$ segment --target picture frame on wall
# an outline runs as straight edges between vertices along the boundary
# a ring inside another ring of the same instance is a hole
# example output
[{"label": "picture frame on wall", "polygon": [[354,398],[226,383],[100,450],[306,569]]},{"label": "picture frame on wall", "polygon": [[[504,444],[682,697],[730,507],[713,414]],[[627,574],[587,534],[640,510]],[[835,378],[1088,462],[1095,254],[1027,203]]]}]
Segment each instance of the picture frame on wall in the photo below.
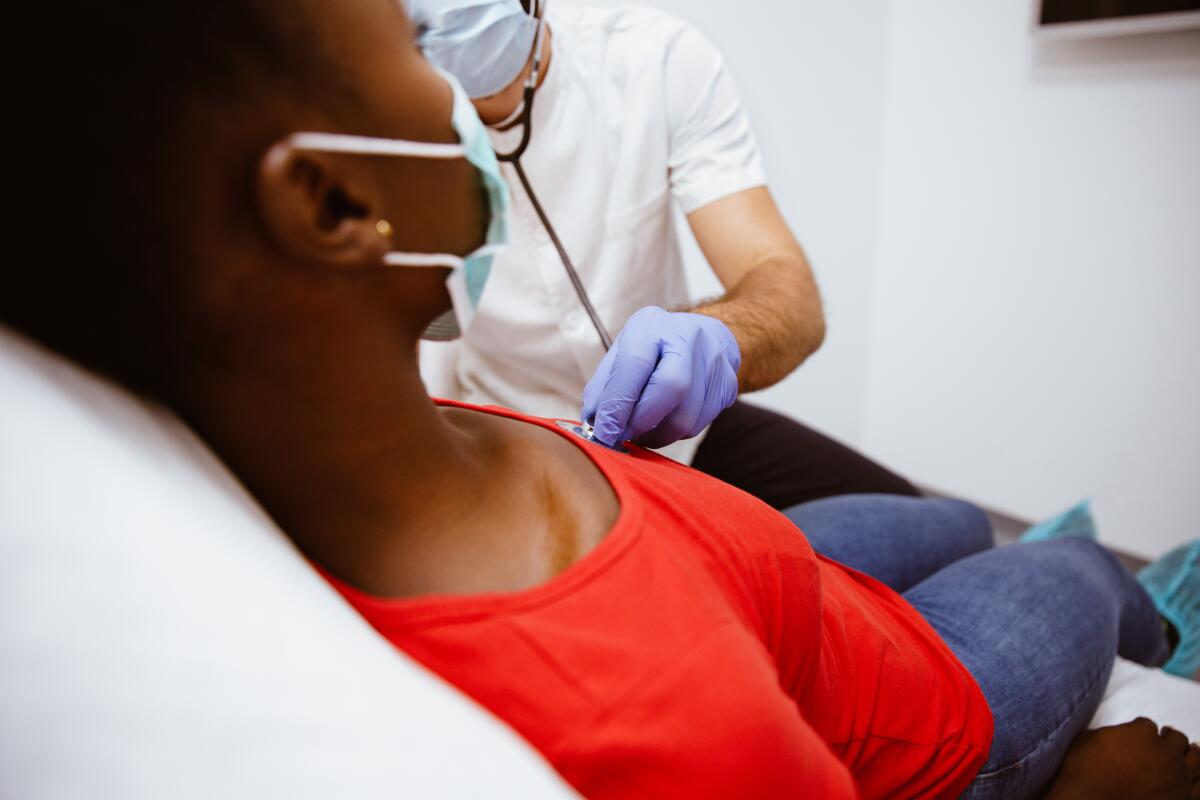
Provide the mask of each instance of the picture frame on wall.
[{"label": "picture frame on wall", "polygon": [[1200,29],[1200,0],[1039,0],[1036,8],[1035,33],[1040,38],[1054,39],[1065,38],[1083,38],[1191,29]]}]

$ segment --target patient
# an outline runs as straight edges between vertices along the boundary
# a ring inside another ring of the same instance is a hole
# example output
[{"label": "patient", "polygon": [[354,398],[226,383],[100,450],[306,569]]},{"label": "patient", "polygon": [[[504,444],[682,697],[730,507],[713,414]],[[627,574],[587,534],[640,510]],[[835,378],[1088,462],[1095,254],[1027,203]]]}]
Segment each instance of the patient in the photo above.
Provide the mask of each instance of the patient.
[{"label": "patient", "polygon": [[[1099,701],[1114,654],[1157,665],[1171,649],[1152,601],[1110,555],[1090,542],[1061,540],[961,558],[900,593],[817,555],[785,517],[735,489],[633,446],[626,455],[586,443],[554,424],[501,410],[433,403],[423,392],[414,355],[419,334],[449,307],[445,267],[395,266],[397,253],[469,254],[485,241],[494,203],[471,160],[416,156],[412,145],[293,137],[306,130],[450,145],[477,133],[446,81],[421,60],[396,0],[181,0],[172,3],[90,4],[76,8],[59,69],[71,82],[44,90],[36,115],[47,135],[29,161],[60,166],[33,207],[48,226],[30,232],[54,255],[13,269],[0,301],[0,320],[170,406],[201,434],[308,557],[384,636],[477,699],[530,740],[579,791],[591,797],[1037,797]],[[1200,769],[1200,755],[1170,738],[1171,789],[1187,796]],[[1160,778],[1144,760],[1126,772],[1137,792]],[[1083,769],[1081,783],[1111,784],[1100,770]]]}]

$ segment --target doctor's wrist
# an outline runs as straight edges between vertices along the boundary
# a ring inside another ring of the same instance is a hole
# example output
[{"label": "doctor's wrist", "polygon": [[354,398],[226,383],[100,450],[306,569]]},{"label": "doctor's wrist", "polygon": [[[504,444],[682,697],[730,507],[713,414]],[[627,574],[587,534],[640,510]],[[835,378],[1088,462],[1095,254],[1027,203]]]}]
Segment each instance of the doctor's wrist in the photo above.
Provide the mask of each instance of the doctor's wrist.
[{"label": "doctor's wrist", "polygon": [[744,364],[744,349],[743,345],[744,337],[739,333],[738,326],[730,320],[725,319],[711,308],[703,307],[690,310],[687,312],[707,319],[706,329],[720,342],[726,358],[738,376],[739,387],[741,387]]}]

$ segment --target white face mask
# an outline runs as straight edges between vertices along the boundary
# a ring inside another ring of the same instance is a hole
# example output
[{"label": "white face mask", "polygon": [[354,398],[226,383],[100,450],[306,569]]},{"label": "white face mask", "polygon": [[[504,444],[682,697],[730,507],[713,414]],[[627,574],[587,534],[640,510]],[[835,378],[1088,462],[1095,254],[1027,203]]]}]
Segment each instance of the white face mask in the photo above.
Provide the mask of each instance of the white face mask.
[{"label": "white face mask", "polygon": [[428,330],[424,338],[443,339],[456,338],[470,323],[478,306],[491,269],[493,256],[509,242],[507,220],[511,197],[484,127],[463,89],[450,74],[438,70],[452,87],[454,98],[451,123],[460,140],[460,144],[444,144],[315,132],[293,133],[289,141],[295,149],[318,152],[441,159],[464,158],[476,167],[482,175],[489,203],[490,217],[485,244],[466,256],[443,253],[419,253],[392,251],[384,255],[384,264],[402,267],[447,267],[453,270],[446,282],[457,322],[456,327],[440,320]]}]

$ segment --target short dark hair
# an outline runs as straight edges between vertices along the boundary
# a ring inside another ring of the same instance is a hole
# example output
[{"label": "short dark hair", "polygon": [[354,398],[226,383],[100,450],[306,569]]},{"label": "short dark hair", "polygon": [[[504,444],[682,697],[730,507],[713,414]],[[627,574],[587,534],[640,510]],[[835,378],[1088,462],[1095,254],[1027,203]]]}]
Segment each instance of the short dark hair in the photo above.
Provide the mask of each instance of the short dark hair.
[{"label": "short dark hair", "polygon": [[338,71],[322,68],[322,48],[308,3],[301,0],[130,0],[121,3],[33,4],[34,25],[27,28],[62,34],[53,51],[54,69],[27,76],[25,112],[38,129],[18,170],[29,169],[30,197],[23,197],[29,238],[43,247],[38,259],[9,265],[0,284],[0,321],[67,355],[153,395],[166,359],[178,357],[172,331],[180,327],[179,284],[186,256],[174,234],[179,211],[170,200],[188,189],[177,185],[179,163],[187,158],[186,110],[198,102],[216,109],[253,107],[241,101],[268,87],[288,84],[304,94]]}]

